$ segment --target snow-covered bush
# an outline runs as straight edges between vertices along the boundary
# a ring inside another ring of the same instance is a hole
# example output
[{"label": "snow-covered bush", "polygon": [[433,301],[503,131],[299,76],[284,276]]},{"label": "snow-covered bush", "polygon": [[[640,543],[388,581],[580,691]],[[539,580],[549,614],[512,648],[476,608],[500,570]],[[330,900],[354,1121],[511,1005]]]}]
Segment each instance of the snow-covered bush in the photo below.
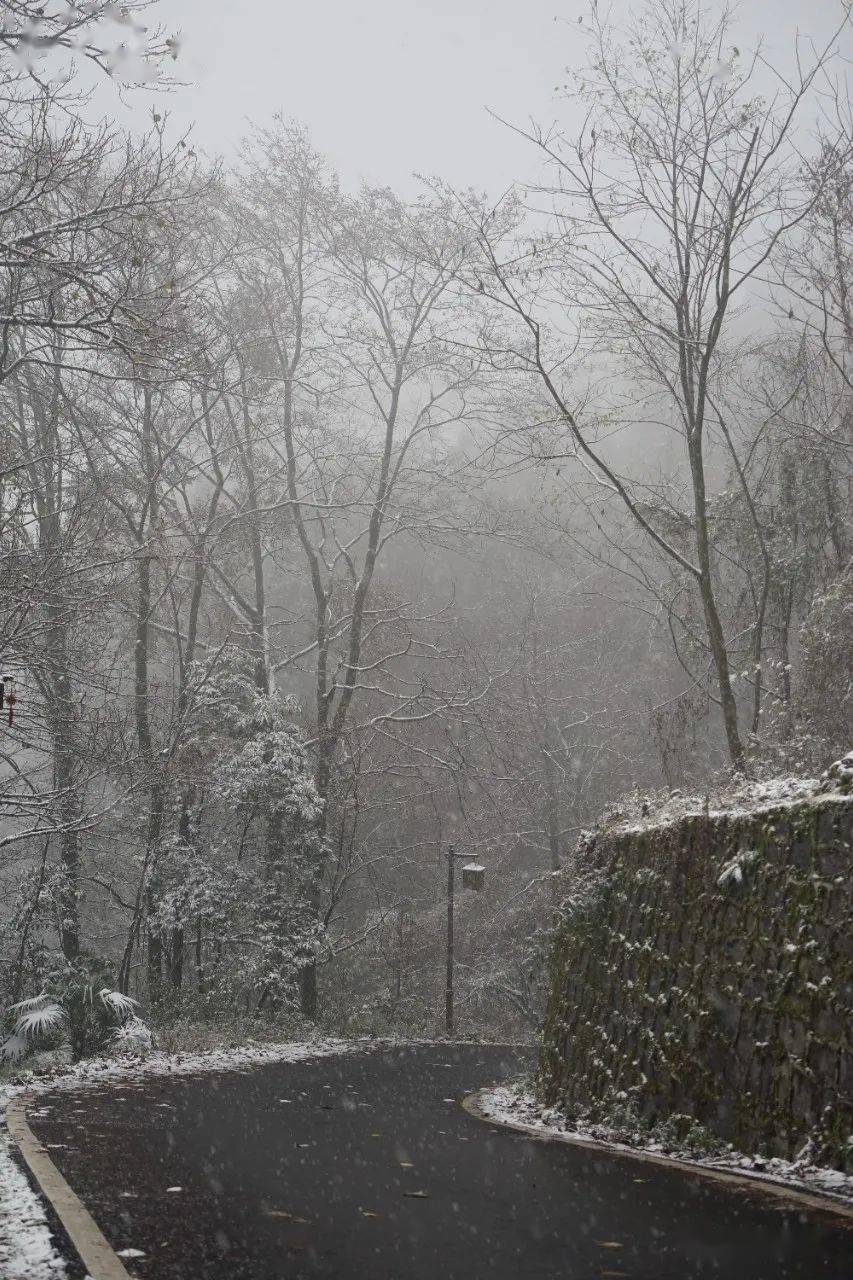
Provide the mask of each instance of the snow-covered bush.
[{"label": "snow-covered bush", "polygon": [[821,792],[837,792],[844,795],[850,795],[853,791],[853,751],[849,751],[840,759],[833,762],[821,777],[819,788]]},{"label": "snow-covered bush", "polygon": [[[134,1013],[115,1029],[111,1038],[111,1043],[117,1048],[123,1051],[137,1053],[148,1052],[153,1046],[153,1038],[151,1029]],[[118,993],[109,993],[115,995]]]},{"label": "snow-covered bush", "polygon": [[14,1003],[6,1009],[3,1020],[7,1034],[0,1047],[0,1059],[15,1062],[40,1049],[54,1049],[67,1046],[74,1061],[107,1049],[112,1045],[142,1049],[151,1047],[151,1033],[137,1014],[135,1000],[105,984],[105,973],[100,965],[78,961],[66,965],[38,995]]},{"label": "snow-covered bush", "polygon": [[760,853],[754,849],[744,849],[739,851],[723,865],[717,879],[717,884],[720,888],[740,886],[749,872],[760,860]]}]

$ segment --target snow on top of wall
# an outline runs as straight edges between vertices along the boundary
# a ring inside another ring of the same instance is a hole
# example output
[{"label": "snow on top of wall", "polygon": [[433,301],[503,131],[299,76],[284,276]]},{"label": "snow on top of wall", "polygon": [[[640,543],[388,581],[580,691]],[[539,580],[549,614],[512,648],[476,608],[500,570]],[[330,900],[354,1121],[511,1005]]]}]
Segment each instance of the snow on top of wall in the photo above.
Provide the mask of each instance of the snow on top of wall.
[{"label": "snow on top of wall", "polygon": [[718,786],[709,787],[706,793],[685,793],[678,789],[645,795],[637,791],[620,799],[614,806],[602,815],[598,828],[605,831],[638,832],[672,824],[686,817],[706,815],[712,817],[748,815],[781,806],[792,806],[808,800],[832,801],[849,799],[853,791],[853,750],[830,766],[819,778],[787,776],[761,780],[736,778]]}]

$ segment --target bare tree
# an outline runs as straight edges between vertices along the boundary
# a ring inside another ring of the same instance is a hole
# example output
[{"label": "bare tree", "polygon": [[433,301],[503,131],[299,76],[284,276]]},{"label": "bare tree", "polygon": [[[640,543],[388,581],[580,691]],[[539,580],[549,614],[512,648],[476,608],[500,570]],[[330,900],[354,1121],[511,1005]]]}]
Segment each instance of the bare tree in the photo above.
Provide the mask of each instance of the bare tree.
[{"label": "bare tree", "polygon": [[[789,81],[777,75],[778,90],[769,103],[753,95],[752,80],[765,63],[759,51],[746,64],[733,42],[733,17],[728,8],[711,12],[698,0],[665,0],[645,7],[624,33],[608,22],[594,5],[590,19],[591,57],[576,86],[587,115],[577,139],[568,139],[556,128],[523,133],[542,153],[554,177],[535,190],[553,208],[553,229],[531,243],[501,238],[501,220],[467,202],[469,219],[479,236],[485,262],[476,286],[519,323],[522,338],[496,330],[489,341],[498,362],[535,373],[570,441],[570,450],[592,477],[599,495],[619,502],[661,555],[698,591],[731,763],[743,770],[746,756],[730,668],[730,643],[718,601],[718,573],[710,516],[709,438],[714,394],[725,379],[740,335],[736,308],[758,284],[778,248],[801,227],[823,192],[833,166],[810,186],[802,184],[794,124],[833,59],[835,38]],[[655,489],[639,469],[627,474],[607,441],[617,420],[636,422],[638,402],[682,440],[690,511],[682,509],[678,495]],[[569,371],[578,372],[581,355],[602,354],[628,386],[629,411],[611,403],[604,419],[570,382]],[[689,545],[670,532],[681,520],[690,531]]]},{"label": "bare tree", "polygon": [[[284,459],[283,496],[312,588],[314,616],[309,639],[272,663],[277,671],[314,655],[315,721],[311,735],[319,794],[328,806],[334,760],[345,731],[355,695],[377,691],[394,653],[400,658],[413,647],[405,626],[407,607],[384,598],[375,581],[378,559],[389,538],[416,525],[424,494],[435,486],[434,468],[443,466],[443,433],[469,414],[467,391],[474,375],[469,358],[457,355],[449,341],[458,323],[454,287],[466,250],[440,201],[407,205],[385,192],[366,191],[359,200],[342,200],[302,135],[283,127],[259,140],[259,152],[249,156],[247,225],[256,254],[245,270],[260,307],[260,326],[251,344],[254,380],[265,379],[277,398],[266,436]],[[390,681],[386,714],[401,714],[420,692]],[[303,1010],[312,1016],[317,1005],[314,964],[305,967]]]},{"label": "bare tree", "polygon": [[[149,28],[143,20],[156,9],[158,0],[128,0],[120,8],[109,0],[96,0],[84,3],[31,0],[4,0],[4,18],[0,33],[0,49],[16,58],[16,64],[6,69],[7,80],[31,79],[38,93],[46,82],[42,69],[42,60],[58,52],[69,57],[81,55],[107,73],[129,83],[149,83],[164,79],[160,65],[164,59],[176,60],[181,42],[176,35],[166,36],[162,27]],[[66,90],[74,77],[72,68],[63,68],[61,82]]]}]

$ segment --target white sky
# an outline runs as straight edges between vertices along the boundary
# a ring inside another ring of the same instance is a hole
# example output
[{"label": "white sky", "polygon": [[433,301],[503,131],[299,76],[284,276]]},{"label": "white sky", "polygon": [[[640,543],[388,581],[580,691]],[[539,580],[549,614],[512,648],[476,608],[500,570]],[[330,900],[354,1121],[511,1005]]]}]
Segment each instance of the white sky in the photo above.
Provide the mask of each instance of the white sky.
[{"label": "white sky", "polygon": [[[587,10],[585,0],[386,0],[242,0],[162,0],[158,10],[166,27],[181,31],[186,43],[176,69],[190,83],[169,95],[168,108],[177,127],[195,124],[197,140],[208,152],[227,155],[236,147],[249,119],[264,124],[276,110],[303,123],[349,184],[362,178],[411,191],[413,171],[432,173],[497,194],[514,180],[534,176],[537,158],[525,144],[488,116],[487,107],[514,121],[564,119],[567,108],[553,93],[567,66],[583,59],[584,42],[576,19]],[[795,30],[824,39],[840,18],[843,0],[741,0],[737,44],[746,53],[762,34],[768,54],[784,62],[789,57]],[[114,115],[117,106],[113,92],[98,95],[99,108]],[[130,116],[141,119],[151,102],[138,92]],[[615,14],[627,13],[628,0],[612,0]]]}]

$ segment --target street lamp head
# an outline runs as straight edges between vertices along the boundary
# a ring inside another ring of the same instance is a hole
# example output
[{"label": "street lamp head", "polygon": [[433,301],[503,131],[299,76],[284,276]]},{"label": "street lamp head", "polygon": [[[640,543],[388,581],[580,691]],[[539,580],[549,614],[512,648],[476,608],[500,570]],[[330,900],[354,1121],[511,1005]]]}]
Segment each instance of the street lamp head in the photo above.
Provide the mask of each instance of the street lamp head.
[{"label": "street lamp head", "polygon": [[480,864],[476,862],[471,862],[464,865],[462,869],[463,877],[463,886],[477,891],[482,890],[484,883],[485,868]]}]

